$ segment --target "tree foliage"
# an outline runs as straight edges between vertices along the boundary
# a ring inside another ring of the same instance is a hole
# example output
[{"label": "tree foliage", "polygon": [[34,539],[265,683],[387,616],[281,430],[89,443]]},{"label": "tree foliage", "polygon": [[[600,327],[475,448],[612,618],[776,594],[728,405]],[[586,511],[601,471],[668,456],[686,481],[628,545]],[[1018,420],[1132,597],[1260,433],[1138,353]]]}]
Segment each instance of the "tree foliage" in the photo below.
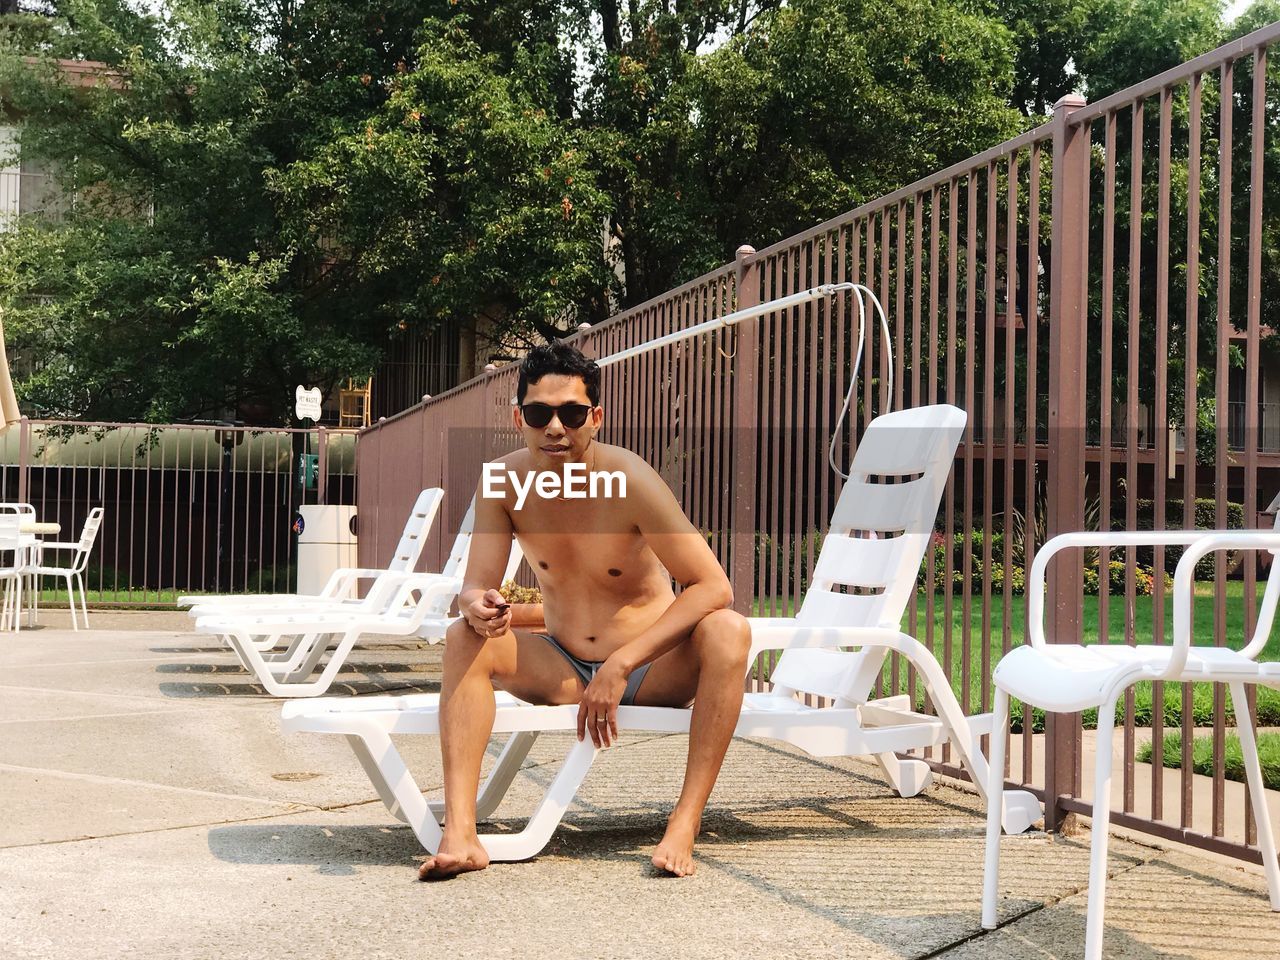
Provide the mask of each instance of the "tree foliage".
[{"label": "tree foliage", "polygon": [[[31,6],[53,16],[18,15],[0,30],[0,107],[23,118],[23,154],[51,163],[76,201],[70,210],[0,236],[0,307],[14,352],[38,361],[19,391],[46,414],[115,419],[237,416],[260,423],[284,420],[294,383],[334,384],[373,369],[393,332],[455,322],[476,325],[497,344],[551,335],[647,299],[729,259],[741,243],[764,245],[987,147],[1028,125],[1068,88],[1113,89],[1211,45],[1220,30],[1218,6],[1209,0],[989,0],[710,0],[675,4],[654,0],[398,0],[371,5],[331,0],[175,0],[146,6],[124,0],[59,0]],[[102,63],[87,80],[59,67],[60,59]]]}]

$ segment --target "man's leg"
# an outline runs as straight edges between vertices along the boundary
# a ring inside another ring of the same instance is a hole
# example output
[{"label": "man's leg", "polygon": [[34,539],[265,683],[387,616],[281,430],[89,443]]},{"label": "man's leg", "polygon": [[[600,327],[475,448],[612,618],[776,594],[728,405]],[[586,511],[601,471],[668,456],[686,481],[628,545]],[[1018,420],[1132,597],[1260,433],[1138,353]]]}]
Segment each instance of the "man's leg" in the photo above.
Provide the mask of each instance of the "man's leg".
[{"label": "man's leg", "polygon": [[420,879],[436,879],[486,867],[489,860],[477,836],[476,805],[482,760],[492,730],[495,714],[494,682],[529,702],[548,704],[579,702],[584,687],[565,659],[544,640],[525,631],[509,632],[487,639],[481,638],[462,620],[451,626],[446,635],[441,703],[440,734],[444,778],[445,821],[440,849],[418,870]]},{"label": "man's leg", "polygon": [[690,727],[689,748],[684,781],[679,799],[668,821],[668,827],[652,858],[655,867],[678,876],[691,875],[695,870],[692,852],[704,808],[713,788],[741,710],[751,630],[744,617],[730,610],[719,610],[704,618],[693,630],[688,640],[653,663],[636,695],[637,705],[684,706],[693,698],[694,703]]}]

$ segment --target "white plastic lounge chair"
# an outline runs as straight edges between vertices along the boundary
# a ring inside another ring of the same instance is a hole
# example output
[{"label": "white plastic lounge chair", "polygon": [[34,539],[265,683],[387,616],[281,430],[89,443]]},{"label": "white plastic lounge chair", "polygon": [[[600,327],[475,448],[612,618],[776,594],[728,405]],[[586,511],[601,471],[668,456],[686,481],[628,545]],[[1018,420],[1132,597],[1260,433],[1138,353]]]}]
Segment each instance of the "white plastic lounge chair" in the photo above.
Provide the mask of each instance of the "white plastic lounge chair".
[{"label": "white plastic lounge chair", "polygon": [[386,568],[340,568],[333,573],[319,594],[253,594],[187,595],[177,598],[177,605],[192,607],[191,616],[198,617],[226,610],[248,611],[258,608],[262,610],[303,606],[312,609],[322,606],[347,602],[355,597],[360,579],[374,579],[388,571],[397,573],[414,571],[430,530],[443,501],[444,489],[437,487],[421,490],[407,519],[400,539]]},{"label": "white plastic lounge chair", "polygon": [[[1028,643],[1005,654],[994,671],[994,719],[988,791],[998,797],[1002,782],[1010,697],[1057,713],[1098,709],[1090,871],[1085,944],[1085,960],[1101,959],[1111,797],[1112,743],[1116,705],[1128,687],[1142,680],[1227,683],[1230,690],[1272,910],[1280,911],[1280,865],[1266,800],[1253,726],[1245,704],[1245,685],[1259,683],[1280,688],[1280,663],[1259,663],[1255,659],[1267,645],[1280,595],[1280,513],[1273,531],[1214,531],[1210,530],[1072,533],[1053,538],[1035,555],[1029,584]],[[1173,594],[1174,632],[1172,645],[1106,645],[1048,644],[1043,621],[1045,575],[1049,561],[1063,549],[1090,547],[1127,547],[1153,545],[1187,547],[1175,570]],[[1220,550],[1268,550],[1273,556],[1254,634],[1240,651],[1219,647],[1192,647],[1191,640],[1195,564],[1204,556]],[[988,818],[982,914],[983,927],[994,929],[997,924],[999,828]],[[1278,496],[1268,511],[1275,512],[1280,505]]]},{"label": "white plastic lounge chair", "polygon": [[[366,598],[353,608],[314,610],[272,611],[261,614],[214,614],[196,620],[196,632],[220,635],[269,693],[276,696],[319,696],[329,688],[357,640],[366,635],[415,636],[427,621],[446,620],[448,611],[463,581],[433,573],[382,573]],[[309,680],[326,654],[330,655],[318,677]],[[284,643],[288,646],[282,653],[272,652]]]},{"label": "white plastic lounge chair", "polygon": [[[103,507],[96,507],[89,511],[78,541],[59,542],[39,541],[37,547],[39,562],[28,567],[27,572],[33,576],[37,591],[44,577],[54,576],[64,579],[67,588],[73,629],[79,631],[75,590],[78,585],[80,596],[80,617],[88,629],[87,599],[83,576],[103,519],[104,511]],[[52,565],[46,563],[44,558],[48,553],[61,551],[73,552],[68,566]]]},{"label": "white plastic lounge chair", "polygon": [[[877,758],[899,795],[912,796],[927,787],[932,773],[921,759],[898,759],[897,753],[949,742],[982,791],[987,769],[977,739],[989,730],[989,717],[965,717],[938,662],[923,645],[899,630],[906,605],[914,599],[916,580],[966,418],[964,412],[951,406],[932,406],[880,416],[870,425],[860,443],[821,550],[811,587],[796,618],[751,620],[754,655],[764,649],[786,648],[772,674],[773,691],[747,695],[735,735],[776,739],[799,746],[815,756],[869,755]],[[400,734],[439,734],[438,694],[289,702],[282,707],[282,729],[345,735],[390,813],[411,826],[422,845],[434,853],[440,844],[443,803],[426,801],[391,739]],[[539,732],[576,730],[577,706],[533,706],[499,693],[494,732],[512,735],[478,797],[478,816],[484,819],[498,806]],[[596,748],[589,739],[574,743],[540,804],[522,832],[480,837],[492,860],[520,860],[535,856],[550,838],[592,764]],[[914,712],[906,695],[868,702],[883,660],[893,650],[915,666],[938,712],[935,717]],[[624,706],[617,711],[619,729],[687,733],[691,714],[688,709]],[[1005,794],[1005,828],[1020,833],[1041,814],[1030,793]],[[833,699],[832,706],[810,708],[794,697],[799,692]]]},{"label": "white plastic lounge chair", "polygon": [[[220,610],[196,620],[196,631],[221,635],[247,670],[255,675],[268,692],[276,696],[318,697],[328,689],[358,637],[368,634],[414,635],[430,642],[441,641],[455,618],[449,611],[462,584],[461,574],[471,547],[475,505],[473,500],[441,573],[381,572],[365,599],[342,604],[297,605],[280,609],[251,610],[247,612]],[[512,579],[523,555],[514,541],[504,579]],[[331,656],[320,676],[307,682],[327,652]]]},{"label": "white plastic lounge chair", "polygon": [[[196,619],[213,616],[239,615],[261,617],[276,613],[285,614],[303,612],[314,613],[338,610],[372,609],[371,601],[373,590],[364,599],[336,597],[317,598],[295,595],[281,595],[282,603],[269,603],[270,597],[264,596],[263,602],[241,609],[234,603],[205,606],[201,604],[190,609]],[[446,560],[438,576],[449,579],[460,578],[470,551],[474,526],[474,497],[464,517]],[[419,631],[419,637],[434,643],[442,640],[449,626],[456,617],[442,616],[426,617]],[[523,556],[519,546],[514,543],[504,575],[504,582],[514,578]],[[375,581],[389,572],[385,570],[355,568],[344,571],[352,577],[352,585],[359,578],[375,575]],[[264,639],[256,642],[259,649],[270,649],[270,642]],[[216,599],[234,601],[234,595]]]}]

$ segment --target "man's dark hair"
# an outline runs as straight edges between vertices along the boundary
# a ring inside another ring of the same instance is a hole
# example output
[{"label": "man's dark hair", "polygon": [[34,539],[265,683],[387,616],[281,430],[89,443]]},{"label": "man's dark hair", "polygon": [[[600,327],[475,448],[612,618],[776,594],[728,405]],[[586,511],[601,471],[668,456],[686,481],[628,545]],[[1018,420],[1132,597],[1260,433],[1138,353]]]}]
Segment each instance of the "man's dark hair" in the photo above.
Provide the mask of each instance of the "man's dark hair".
[{"label": "man's dark hair", "polygon": [[534,347],[520,363],[517,391],[517,402],[523,404],[529,384],[537,383],[546,375],[559,375],[582,378],[588,397],[592,406],[598,406],[600,397],[600,369],[594,360],[585,356],[581,351],[566,342],[557,340],[547,344]]}]

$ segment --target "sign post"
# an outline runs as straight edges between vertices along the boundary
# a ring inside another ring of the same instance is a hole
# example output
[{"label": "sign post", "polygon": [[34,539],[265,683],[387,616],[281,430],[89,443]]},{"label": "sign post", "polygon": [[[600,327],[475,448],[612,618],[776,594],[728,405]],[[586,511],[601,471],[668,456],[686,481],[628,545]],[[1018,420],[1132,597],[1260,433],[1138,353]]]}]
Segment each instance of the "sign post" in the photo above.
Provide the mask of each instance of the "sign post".
[{"label": "sign post", "polygon": [[[298,458],[295,480],[299,503],[305,502],[307,489],[317,489],[318,461],[319,457],[310,453],[310,432],[306,429],[303,435],[303,449]],[[298,385],[295,390],[295,419],[304,425],[307,420],[314,422],[320,420],[322,394],[319,388],[308,389],[302,385]],[[295,519],[293,534],[296,538],[300,530],[296,528],[302,523],[299,514]]]}]

